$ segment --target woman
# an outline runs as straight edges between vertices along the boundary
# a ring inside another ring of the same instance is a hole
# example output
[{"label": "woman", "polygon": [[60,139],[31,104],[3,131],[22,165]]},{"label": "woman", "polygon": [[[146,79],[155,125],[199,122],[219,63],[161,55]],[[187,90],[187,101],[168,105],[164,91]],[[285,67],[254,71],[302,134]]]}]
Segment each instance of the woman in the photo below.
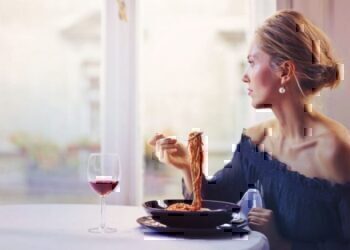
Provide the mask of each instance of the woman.
[{"label": "woman", "polygon": [[[324,33],[298,12],[287,10],[283,10],[267,19],[263,25],[257,30],[248,55],[249,66],[243,76],[243,81],[247,86],[254,108],[271,108],[276,118],[244,130],[232,160],[210,180],[203,179],[202,190],[204,199],[211,199],[237,202],[248,188],[258,182],[263,187],[265,208],[255,208],[250,211],[248,217],[250,228],[264,233],[268,238],[272,249],[350,249],[350,137],[346,127],[311,108],[310,101],[324,86],[332,88],[338,85],[340,80],[338,64],[331,52],[330,44]],[[151,141],[151,145],[158,143],[164,155],[162,161],[181,170],[184,176],[183,184],[185,198],[191,198],[192,188],[188,157],[186,148],[175,140],[158,133]]]}]

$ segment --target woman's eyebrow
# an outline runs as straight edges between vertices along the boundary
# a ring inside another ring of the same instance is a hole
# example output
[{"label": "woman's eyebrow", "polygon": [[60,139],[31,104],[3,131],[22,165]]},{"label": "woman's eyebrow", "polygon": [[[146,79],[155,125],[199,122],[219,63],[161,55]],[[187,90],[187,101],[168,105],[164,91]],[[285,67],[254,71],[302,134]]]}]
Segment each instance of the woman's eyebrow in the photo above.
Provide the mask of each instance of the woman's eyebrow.
[{"label": "woman's eyebrow", "polygon": [[250,59],[255,59],[257,57],[254,55],[248,55],[247,57],[248,61]]}]

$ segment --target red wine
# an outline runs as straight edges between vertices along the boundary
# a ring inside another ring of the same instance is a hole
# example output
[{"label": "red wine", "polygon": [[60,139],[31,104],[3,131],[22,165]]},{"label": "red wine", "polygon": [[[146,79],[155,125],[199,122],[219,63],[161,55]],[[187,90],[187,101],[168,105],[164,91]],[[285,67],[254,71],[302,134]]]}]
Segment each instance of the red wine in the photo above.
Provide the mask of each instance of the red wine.
[{"label": "red wine", "polygon": [[108,194],[113,191],[118,184],[119,183],[118,181],[110,180],[94,180],[96,181],[91,181],[89,182],[93,189],[101,195],[105,195]]}]

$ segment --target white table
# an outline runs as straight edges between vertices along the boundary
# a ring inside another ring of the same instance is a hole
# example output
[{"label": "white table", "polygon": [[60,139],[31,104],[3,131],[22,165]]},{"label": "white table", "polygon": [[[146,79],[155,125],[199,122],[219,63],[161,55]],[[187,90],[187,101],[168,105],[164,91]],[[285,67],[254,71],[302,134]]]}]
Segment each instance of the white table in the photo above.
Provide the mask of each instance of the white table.
[{"label": "white table", "polygon": [[59,250],[78,249],[85,250],[94,249],[98,250],[119,249],[130,249],[145,250],[149,249],[176,250],[195,250],[218,249],[222,250],[227,249],[244,249],[269,250],[267,238],[263,235],[257,232],[252,232],[248,235],[240,237],[239,235],[225,238],[190,239],[186,238],[166,236],[153,233],[140,227],[136,221],[137,218],[147,215],[142,207],[118,206],[107,206],[107,225],[119,228],[118,232],[111,234],[93,234],[88,232],[87,229],[98,225],[99,221],[99,205],[69,205],[65,204],[39,205],[4,205],[0,206],[0,249],[6,250],[17,249],[40,250],[38,249],[53,250]]}]

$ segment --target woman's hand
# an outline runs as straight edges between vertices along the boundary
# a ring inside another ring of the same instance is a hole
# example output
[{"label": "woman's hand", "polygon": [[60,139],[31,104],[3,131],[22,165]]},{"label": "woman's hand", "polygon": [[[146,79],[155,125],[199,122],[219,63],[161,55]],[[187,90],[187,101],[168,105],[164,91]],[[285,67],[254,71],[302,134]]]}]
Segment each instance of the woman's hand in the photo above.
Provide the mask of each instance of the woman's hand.
[{"label": "woman's hand", "polygon": [[258,231],[264,234],[268,238],[270,245],[271,250],[278,249],[291,249],[290,243],[283,238],[280,234],[277,228],[274,217],[273,211],[268,209],[260,208],[252,208],[248,214],[248,219],[249,227],[253,230]]},{"label": "woman's hand", "polygon": [[187,149],[184,145],[180,143],[174,138],[170,137],[166,137],[162,134],[156,134],[149,142],[150,145],[154,147],[157,158],[162,162],[168,165],[171,165],[181,170],[189,170],[190,163],[189,159],[189,155]]}]

